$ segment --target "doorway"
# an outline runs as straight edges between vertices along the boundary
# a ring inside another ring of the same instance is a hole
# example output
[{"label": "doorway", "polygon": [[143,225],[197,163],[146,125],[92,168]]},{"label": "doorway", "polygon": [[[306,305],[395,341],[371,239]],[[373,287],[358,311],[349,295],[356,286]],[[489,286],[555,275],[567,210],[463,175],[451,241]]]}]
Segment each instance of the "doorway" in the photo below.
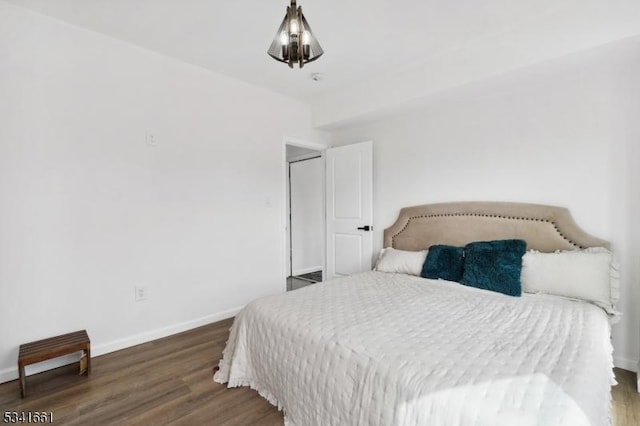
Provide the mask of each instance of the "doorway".
[{"label": "doorway", "polygon": [[324,273],[325,229],[324,170],[324,159],[321,151],[306,147],[286,144],[288,232],[287,239],[287,291],[294,290],[322,281]]}]

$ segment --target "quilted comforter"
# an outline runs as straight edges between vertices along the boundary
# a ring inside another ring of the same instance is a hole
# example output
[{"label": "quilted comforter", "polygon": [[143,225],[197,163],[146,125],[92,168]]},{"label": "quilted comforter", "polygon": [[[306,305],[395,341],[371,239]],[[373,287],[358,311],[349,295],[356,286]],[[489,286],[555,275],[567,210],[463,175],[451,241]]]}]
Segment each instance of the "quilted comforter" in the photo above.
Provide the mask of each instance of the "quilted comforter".
[{"label": "quilted comforter", "polygon": [[214,380],[229,386],[250,386],[285,413],[285,424],[302,426],[321,425],[603,425],[610,423],[610,387],[614,382],[610,330],[606,315],[600,308],[587,303],[548,296],[528,295],[517,298],[444,281],[429,280],[408,275],[368,272],[257,300],[246,306],[236,318]]}]

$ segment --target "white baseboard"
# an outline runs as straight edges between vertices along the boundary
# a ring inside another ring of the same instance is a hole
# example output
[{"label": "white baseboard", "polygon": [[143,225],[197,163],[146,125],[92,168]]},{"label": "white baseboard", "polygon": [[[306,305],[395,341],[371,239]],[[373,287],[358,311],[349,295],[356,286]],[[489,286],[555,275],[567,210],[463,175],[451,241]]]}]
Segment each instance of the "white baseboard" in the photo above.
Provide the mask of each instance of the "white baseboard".
[{"label": "white baseboard", "polygon": [[622,357],[614,356],[614,363],[615,367],[623,369],[634,372],[638,372],[640,367],[639,360],[633,360],[626,358]]},{"label": "white baseboard", "polygon": [[92,346],[92,356],[97,356],[109,353],[130,347],[175,334],[195,328],[218,321],[235,316],[243,307],[239,307],[185,322],[172,325],[116,340]]},{"label": "white baseboard", "polygon": [[[93,344],[91,349],[92,357],[102,355],[172,335],[228,318],[235,316],[243,307],[238,307],[196,319],[141,333],[108,342]],[[35,364],[27,367],[26,372],[27,376],[33,374],[70,364],[79,361],[80,354],[74,354]],[[0,370],[0,383],[16,380],[19,376],[17,366]]]},{"label": "white baseboard", "polygon": [[313,267],[305,268],[301,269],[293,270],[292,271],[293,276],[296,276],[308,273],[319,271],[323,271],[323,267],[321,266],[317,266]]}]

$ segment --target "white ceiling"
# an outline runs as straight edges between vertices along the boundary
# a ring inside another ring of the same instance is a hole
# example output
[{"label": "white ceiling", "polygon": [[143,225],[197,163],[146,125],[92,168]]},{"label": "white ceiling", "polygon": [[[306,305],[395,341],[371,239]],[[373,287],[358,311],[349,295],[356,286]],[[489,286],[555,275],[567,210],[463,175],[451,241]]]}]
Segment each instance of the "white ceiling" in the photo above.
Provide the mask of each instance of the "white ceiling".
[{"label": "white ceiling", "polygon": [[[286,0],[6,0],[67,22],[98,32],[312,103],[319,99],[326,99],[369,81],[370,85],[361,91],[373,90],[382,82],[392,91],[394,83],[407,85],[407,71],[416,75],[437,70],[440,75],[455,74],[463,62],[451,59],[459,54],[468,57],[470,51],[482,52],[481,60],[488,63],[504,61],[504,55],[514,56],[507,69],[526,65],[556,53],[549,43],[556,43],[562,47],[556,54],[565,54],[640,33],[640,0],[406,0],[402,2],[375,0],[299,0],[307,18],[325,52],[324,56],[300,70],[293,70],[267,56],[266,51],[285,13]],[[314,71],[324,74],[323,82],[315,82],[309,77]],[[501,45],[493,54],[492,45]],[[428,86],[429,81],[417,82]]]}]

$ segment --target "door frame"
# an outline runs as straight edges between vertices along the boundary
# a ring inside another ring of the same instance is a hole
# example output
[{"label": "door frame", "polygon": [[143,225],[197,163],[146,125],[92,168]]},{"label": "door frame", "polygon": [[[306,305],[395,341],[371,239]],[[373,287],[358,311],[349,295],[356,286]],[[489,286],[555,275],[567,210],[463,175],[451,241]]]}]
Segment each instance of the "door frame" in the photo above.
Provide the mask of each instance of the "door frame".
[{"label": "door frame", "polygon": [[281,251],[284,255],[281,268],[281,283],[283,292],[287,291],[288,264],[287,259],[289,258],[291,248],[287,243],[290,235],[288,210],[289,196],[288,190],[289,180],[289,164],[287,160],[286,149],[287,145],[299,147],[318,151],[321,157],[323,173],[322,183],[323,224],[322,233],[324,237],[322,242],[323,246],[323,254],[322,263],[323,271],[326,271],[326,183],[325,150],[330,147],[320,143],[312,142],[290,137],[284,137],[282,144],[281,162],[282,166],[281,186],[283,195],[282,198],[282,240]]}]

